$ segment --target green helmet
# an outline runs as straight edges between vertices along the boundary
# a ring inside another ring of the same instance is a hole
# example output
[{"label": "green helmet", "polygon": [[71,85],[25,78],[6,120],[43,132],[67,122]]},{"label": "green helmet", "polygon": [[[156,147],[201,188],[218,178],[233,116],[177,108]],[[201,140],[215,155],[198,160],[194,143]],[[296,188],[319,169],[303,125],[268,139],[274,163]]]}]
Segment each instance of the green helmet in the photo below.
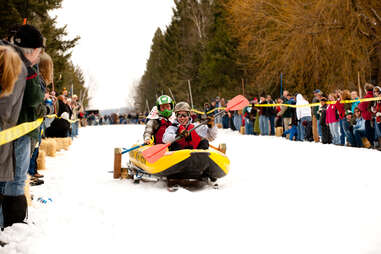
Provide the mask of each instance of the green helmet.
[{"label": "green helmet", "polygon": [[[160,115],[166,118],[169,118],[172,114],[174,107],[174,103],[170,96],[164,95],[162,95],[157,99],[156,104],[158,111]],[[170,110],[166,109],[163,111],[160,110],[160,105],[164,105],[162,104],[169,104],[171,105],[171,109]]]}]

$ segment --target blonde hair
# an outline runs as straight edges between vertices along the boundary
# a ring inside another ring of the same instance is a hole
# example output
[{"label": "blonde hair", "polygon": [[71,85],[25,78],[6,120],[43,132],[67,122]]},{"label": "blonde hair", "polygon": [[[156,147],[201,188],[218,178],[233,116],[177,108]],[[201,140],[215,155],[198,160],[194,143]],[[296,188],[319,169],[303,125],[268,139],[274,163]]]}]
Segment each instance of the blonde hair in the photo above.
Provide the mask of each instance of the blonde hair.
[{"label": "blonde hair", "polygon": [[10,95],[13,91],[14,86],[16,82],[21,71],[22,66],[22,62],[18,55],[12,47],[6,46],[0,46],[0,82],[1,88],[0,97]]},{"label": "blonde hair", "polygon": [[39,69],[41,77],[43,78],[47,86],[53,82],[53,62],[50,56],[45,52],[41,55],[39,66]]}]

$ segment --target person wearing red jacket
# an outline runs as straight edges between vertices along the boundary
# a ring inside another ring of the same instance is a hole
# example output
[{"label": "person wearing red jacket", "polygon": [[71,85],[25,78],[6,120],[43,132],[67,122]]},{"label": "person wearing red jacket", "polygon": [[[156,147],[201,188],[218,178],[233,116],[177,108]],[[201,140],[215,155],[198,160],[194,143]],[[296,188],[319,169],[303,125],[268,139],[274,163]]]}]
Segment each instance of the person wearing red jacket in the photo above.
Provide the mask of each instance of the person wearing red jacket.
[{"label": "person wearing red jacket", "polygon": [[[369,141],[373,148],[374,144],[374,129],[371,124],[372,116],[371,108],[372,102],[366,101],[362,101],[358,106],[359,110],[360,108],[362,118],[365,120],[365,131],[366,137]],[[373,98],[373,91],[374,87],[372,84],[366,83],[364,88],[366,92],[366,95],[364,96],[365,100],[367,98]]]},{"label": "person wearing red jacket", "polygon": [[[329,126],[330,132],[332,136],[332,143],[336,145],[340,145],[340,129],[339,118],[337,112],[336,104],[329,104],[326,111],[326,124]],[[328,95],[328,100],[332,102],[336,100],[336,95],[332,93]]]},{"label": "person wearing red jacket", "polygon": [[[376,117],[375,118],[375,131],[377,132],[378,144],[378,148],[380,151],[381,147],[381,100],[379,100],[375,102],[377,103],[372,107],[372,110]],[[373,92],[375,97],[381,97],[381,87],[378,86],[374,88]]]},{"label": "person wearing red jacket", "polygon": [[[172,151],[183,149],[205,149],[205,150],[209,148],[209,142],[215,139],[217,135],[217,128],[214,124],[214,118],[210,117],[207,125],[202,125],[196,129],[192,130],[197,124],[192,123],[191,119],[190,114],[191,109],[188,103],[184,102],[180,102],[176,104],[175,109],[176,119],[173,124],[166,129],[162,139],[164,143],[173,143],[168,149]],[[183,137],[177,140],[175,139],[180,136]]]}]

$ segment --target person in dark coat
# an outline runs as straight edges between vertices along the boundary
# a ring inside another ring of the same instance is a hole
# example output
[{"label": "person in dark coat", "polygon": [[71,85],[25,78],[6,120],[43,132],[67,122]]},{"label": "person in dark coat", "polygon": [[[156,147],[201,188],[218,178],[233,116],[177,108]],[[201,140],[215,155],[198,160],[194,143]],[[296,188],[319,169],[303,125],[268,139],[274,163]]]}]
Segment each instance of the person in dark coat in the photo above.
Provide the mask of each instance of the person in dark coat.
[{"label": "person in dark coat", "polygon": [[319,122],[322,133],[322,143],[325,144],[330,144],[332,141],[332,137],[330,132],[329,127],[326,122],[326,116],[327,106],[326,101],[328,100],[324,97],[322,97],[320,101],[321,103],[320,110],[319,108],[320,117]]},{"label": "person in dark coat", "polygon": [[58,96],[58,105],[57,114],[58,118],[57,118],[52,122],[50,127],[46,129],[46,136],[49,137],[61,137],[61,138],[70,136],[70,122],[68,121],[70,118],[71,111],[70,107],[65,103],[66,99],[63,95],[59,95],[61,96]]}]

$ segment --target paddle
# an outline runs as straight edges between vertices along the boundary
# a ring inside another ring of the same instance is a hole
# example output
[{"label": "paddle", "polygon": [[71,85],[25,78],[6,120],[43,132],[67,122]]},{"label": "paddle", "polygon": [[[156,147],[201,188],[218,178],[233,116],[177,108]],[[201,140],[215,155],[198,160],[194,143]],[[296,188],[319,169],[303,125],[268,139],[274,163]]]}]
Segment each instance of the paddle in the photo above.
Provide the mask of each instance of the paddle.
[{"label": "paddle", "polygon": [[123,148],[124,151],[120,154],[124,154],[139,148],[147,144],[144,143],[139,145],[138,145],[129,149]]},{"label": "paddle", "polygon": [[[180,136],[173,141],[173,142],[165,144],[161,144],[155,145],[147,149],[142,152],[143,157],[150,163],[154,163],[155,162],[162,157],[165,153],[167,148],[173,143],[184,137]],[[249,101],[242,95],[237,95],[237,96],[230,100],[227,104],[227,106],[224,111],[222,111],[218,113],[213,117],[215,117],[224,113],[231,110],[240,110],[249,105]],[[199,127],[208,123],[209,119],[204,121],[195,127],[190,130],[189,131],[190,134],[191,132]]]}]

